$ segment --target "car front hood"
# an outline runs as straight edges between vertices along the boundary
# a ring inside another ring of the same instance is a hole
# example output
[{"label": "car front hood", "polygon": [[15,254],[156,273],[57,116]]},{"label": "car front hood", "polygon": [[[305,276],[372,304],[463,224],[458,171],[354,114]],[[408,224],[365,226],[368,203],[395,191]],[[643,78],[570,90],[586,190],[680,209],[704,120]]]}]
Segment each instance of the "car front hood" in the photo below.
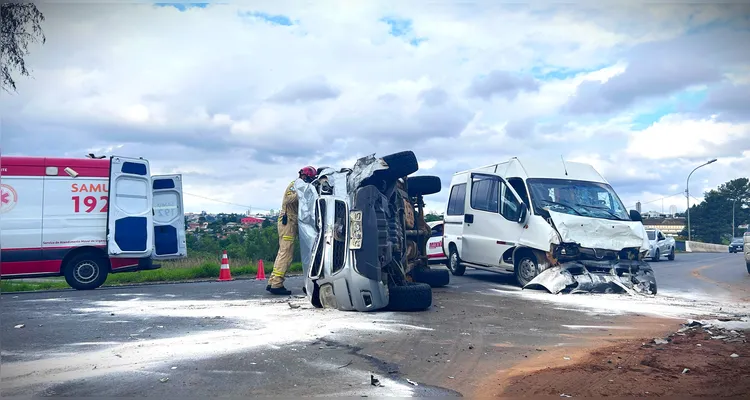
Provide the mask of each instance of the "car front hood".
[{"label": "car front hood", "polygon": [[549,210],[550,216],[563,242],[568,243],[577,243],[582,247],[617,251],[627,248],[639,248],[643,250],[648,250],[650,246],[645,229],[640,221],[620,221],[587,217],[567,214]]}]

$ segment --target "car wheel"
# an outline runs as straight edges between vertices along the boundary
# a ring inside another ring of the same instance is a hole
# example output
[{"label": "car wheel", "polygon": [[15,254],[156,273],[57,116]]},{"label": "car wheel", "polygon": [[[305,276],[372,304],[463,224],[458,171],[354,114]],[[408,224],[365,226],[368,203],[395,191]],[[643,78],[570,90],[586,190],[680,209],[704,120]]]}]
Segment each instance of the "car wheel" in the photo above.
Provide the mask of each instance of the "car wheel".
[{"label": "car wheel", "polygon": [[654,262],[659,262],[661,257],[660,250],[658,249],[656,249],[655,254],[652,260]]},{"label": "car wheel", "polygon": [[675,251],[674,246],[671,250],[669,255],[668,256],[668,260],[673,261],[675,260]]},{"label": "car wheel", "polygon": [[514,270],[514,274],[518,284],[522,287],[526,285],[538,275],[538,265],[536,259],[531,255],[522,255],[516,262]]},{"label": "car wheel", "polygon": [[454,276],[460,276],[464,275],[465,271],[465,266],[462,264],[457,252],[456,248],[452,246],[450,250],[448,263],[447,264],[448,268]]},{"label": "car wheel", "polygon": [[64,267],[64,274],[66,282],[73,288],[79,290],[91,290],[99,287],[105,282],[109,271],[108,260],[100,254],[93,252],[86,252],[77,255],[68,260]]},{"label": "car wheel", "polygon": [[407,178],[406,184],[408,191],[409,197],[415,197],[420,195],[424,196],[441,192],[442,186],[440,178],[436,176],[413,176]]},{"label": "car wheel", "polygon": [[416,155],[411,151],[404,151],[384,156],[382,158],[388,166],[388,170],[382,170],[378,171],[373,175],[377,175],[383,179],[389,181],[394,181],[399,178],[407,176],[415,172],[419,169]]},{"label": "car wheel", "polygon": [[749,274],[750,274],[750,262],[746,262],[746,267]]},{"label": "car wheel", "polygon": [[430,285],[425,283],[408,282],[403,286],[393,286],[389,287],[389,301],[386,309],[390,311],[421,311],[429,308],[432,304],[432,293]]},{"label": "car wheel", "polygon": [[420,268],[416,269],[412,272],[412,277],[415,282],[424,283],[429,285],[433,288],[442,287],[448,285],[450,281],[450,274],[448,270],[442,269],[424,269]]}]

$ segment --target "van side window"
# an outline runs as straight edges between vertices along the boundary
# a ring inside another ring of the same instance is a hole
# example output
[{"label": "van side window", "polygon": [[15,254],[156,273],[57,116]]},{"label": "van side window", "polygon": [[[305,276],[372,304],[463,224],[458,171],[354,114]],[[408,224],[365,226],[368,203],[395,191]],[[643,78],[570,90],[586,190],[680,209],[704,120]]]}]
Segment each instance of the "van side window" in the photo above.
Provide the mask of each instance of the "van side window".
[{"label": "van side window", "polygon": [[523,202],[528,205],[530,204],[525,184],[524,185],[523,179],[516,177],[507,179],[508,182],[513,188],[520,197]]},{"label": "van side window", "polygon": [[499,193],[499,187],[500,181],[493,177],[487,177],[479,176],[472,179],[471,205],[472,209],[490,212],[499,212],[499,201],[498,197]]},{"label": "van side window", "polygon": [[511,221],[517,221],[520,217],[520,212],[521,208],[520,204],[509,188],[501,182],[501,208],[500,213],[507,219]]},{"label": "van side window", "polygon": [[447,215],[464,215],[465,206],[466,183],[456,185],[452,188],[450,193],[448,207],[447,211]]}]

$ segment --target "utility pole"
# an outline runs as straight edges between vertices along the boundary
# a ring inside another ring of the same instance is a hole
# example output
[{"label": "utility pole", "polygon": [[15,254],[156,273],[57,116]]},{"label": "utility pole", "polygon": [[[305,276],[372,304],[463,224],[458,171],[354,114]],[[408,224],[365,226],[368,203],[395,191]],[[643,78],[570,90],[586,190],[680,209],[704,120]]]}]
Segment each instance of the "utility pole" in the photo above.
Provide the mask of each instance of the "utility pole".
[{"label": "utility pole", "polygon": [[732,240],[734,240],[734,202],[738,201],[736,200],[738,199],[732,199]]},{"label": "utility pole", "polygon": [[691,172],[688,176],[686,184],[687,209],[686,211],[687,215],[688,235],[688,241],[691,241],[691,236],[690,213],[690,201],[689,184],[689,180],[692,174],[698,169],[704,166],[708,165],[717,161],[717,159],[713,159],[701,165],[700,165],[691,171]]}]

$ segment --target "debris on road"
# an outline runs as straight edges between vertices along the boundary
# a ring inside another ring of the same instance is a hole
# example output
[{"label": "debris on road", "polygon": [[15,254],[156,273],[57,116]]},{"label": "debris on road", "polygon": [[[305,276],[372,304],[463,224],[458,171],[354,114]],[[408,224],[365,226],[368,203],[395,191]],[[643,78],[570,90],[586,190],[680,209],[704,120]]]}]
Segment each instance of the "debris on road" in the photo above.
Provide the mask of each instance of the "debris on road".
[{"label": "debris on road", "polygon": [[168,377],[163,377],[165,378],[161,378],[158,380],[162,383],[165,383],[170,380],[169,379]]},{"label": "debris on road", "polygon": [[654,343],[658,345],[663,344],[667,344],[670,342],[667,340],[659,338],[655,338],[653,341]]},{"label": "debris on road", "polygon": [[739,356],[738,354],[734,353],[729,356],[732,358],[738,358]]},{"label": "debris on road", "polygon": [[406,381],[410,384],[414,386],[418,386],[418,383],[415,382],[409,379],[406,379]]},{"label": "debris on road", "polygon": [[689,372],[691,370],[687,368],[684,368],[682,372],[682,374],[685,374]]},{"label": "debris on road", "polygon": [[296,304],[292,304],[291,302],[287,302],[288,306],[293,309],[296,309],[301,307],[300,305]]},{"label": "debris on road", "polygon": [[371,374],[371,377],[370,382],[372,386],[376,386],[377,387],[382,386],[380,382],[375,376]]},{"label": "debris on road", "polygon": [[14,327],[14,328],[19,329],[24,328],[25,326],[25,324],[19,324],[15,326]]}]

